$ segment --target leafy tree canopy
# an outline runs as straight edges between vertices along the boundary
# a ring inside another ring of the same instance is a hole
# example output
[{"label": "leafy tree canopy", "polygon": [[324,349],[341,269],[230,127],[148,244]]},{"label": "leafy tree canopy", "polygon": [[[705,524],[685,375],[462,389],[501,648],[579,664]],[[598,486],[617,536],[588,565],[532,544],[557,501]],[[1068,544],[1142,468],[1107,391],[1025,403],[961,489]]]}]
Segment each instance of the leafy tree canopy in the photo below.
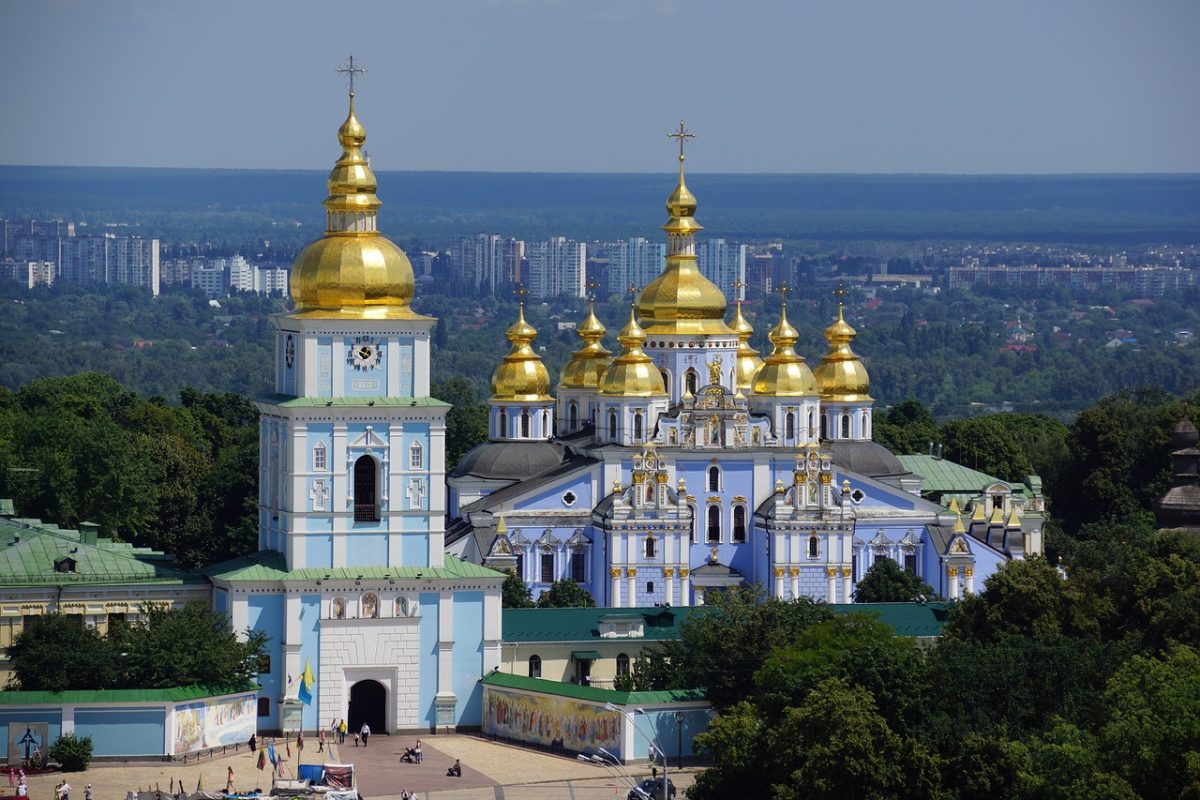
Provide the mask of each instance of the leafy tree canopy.
[{"label": "leafy tree canopy", "polygon": [[514,573],[509,573],[506,577],[502,586],[502,608],[531,608],[535,605],[531,597],[531,590],[524,580]]},{"label": "leafy tree canopy", "polygon": [[560,580],[553,583],[538,599],[537,604],[538,608],[546,608],[595,607],[595,601],[591,594],[579,584],[571,580]]},{"label": "leafy tree canopy", "polygon": [[906,571],[895,560],[888,558],[881,558],[876,560],[856,587],[854,600],[859,603],[909,602],[919,598],[932,598],[934,593],[931,587],[917,576]]}]

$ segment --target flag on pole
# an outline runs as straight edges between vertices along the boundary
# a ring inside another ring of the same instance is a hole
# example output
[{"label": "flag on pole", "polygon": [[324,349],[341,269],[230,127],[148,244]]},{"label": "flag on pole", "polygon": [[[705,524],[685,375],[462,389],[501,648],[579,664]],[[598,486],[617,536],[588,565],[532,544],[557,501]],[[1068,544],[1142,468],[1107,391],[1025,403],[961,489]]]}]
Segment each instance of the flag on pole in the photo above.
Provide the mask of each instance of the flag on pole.
[{"label": "flag on pole", "polygon": [[298,693],[299,699],[305,704],[312,704],[312,695],[311,690],[315,683],[315,679],[311,670],[310,663],[306,660],[304,671],[301,676]]},{"label": "flag on pole", "polygon": [[260,750],[258,759],[257,768],[261,771],[265,768],[266,758],[266,754],[265,750]]},{"label": "flag on pole", "polygon": [[269,743],[267,746],[268,758],[273,767],[277,762],[277,758],[273,744]]}]

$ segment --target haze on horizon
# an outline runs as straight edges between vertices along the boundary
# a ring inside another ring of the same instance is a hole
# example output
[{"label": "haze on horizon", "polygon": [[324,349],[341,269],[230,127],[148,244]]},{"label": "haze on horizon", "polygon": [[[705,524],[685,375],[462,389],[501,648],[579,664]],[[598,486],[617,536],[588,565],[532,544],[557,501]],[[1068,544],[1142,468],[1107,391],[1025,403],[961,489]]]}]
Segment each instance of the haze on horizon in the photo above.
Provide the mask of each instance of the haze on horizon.
[{"label": "haze on horizon", "polygon": [[0,62],[6,123],[0,130],[0,164],[38,165],[325,169],[337,155],[335,131],[345,113],[345,82],[335,71],[350,52],[370,71],[358,83],[358,107],[375,168],[385,170],[601,172],[666,172],[674,167],[675,146],[664,137],[682,118],[699,137],[689,148],[688,169],[699,172],[838,173],[1059,173],[1200,172],[1200,47],[1200,4],[1189,0],[1013,0],[1003,3],[771,0],[740,2],[665,0],[452,0],[426,3],[209,0],[201,3],[6,0],[0,7]]}]

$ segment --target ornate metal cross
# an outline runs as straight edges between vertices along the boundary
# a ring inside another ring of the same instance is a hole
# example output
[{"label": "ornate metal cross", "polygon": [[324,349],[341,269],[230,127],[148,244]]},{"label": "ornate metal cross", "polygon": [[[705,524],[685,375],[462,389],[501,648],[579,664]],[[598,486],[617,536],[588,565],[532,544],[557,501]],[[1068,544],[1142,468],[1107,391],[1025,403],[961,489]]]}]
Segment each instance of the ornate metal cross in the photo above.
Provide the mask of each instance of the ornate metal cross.
[{"label": "ornate metal cross", "polygon": [[349,84],[349,95],[354,96],[354,86],[355,76],[365,74],[367,69],[355,66],[355,60],[352,53],[345,64],[337,69],[337,73],[348,76]]},{"label": "ornate metal cross", "polygon": [[684,152],[684,148],[686,140],[696,138],[696,135],[686,130],[684,121],[681,120],[679,124],[679,131],[668,133],[666,137],[670,138],[677,139],[679,144],[679,154],[678,158],[681,163],[685,160]]}]

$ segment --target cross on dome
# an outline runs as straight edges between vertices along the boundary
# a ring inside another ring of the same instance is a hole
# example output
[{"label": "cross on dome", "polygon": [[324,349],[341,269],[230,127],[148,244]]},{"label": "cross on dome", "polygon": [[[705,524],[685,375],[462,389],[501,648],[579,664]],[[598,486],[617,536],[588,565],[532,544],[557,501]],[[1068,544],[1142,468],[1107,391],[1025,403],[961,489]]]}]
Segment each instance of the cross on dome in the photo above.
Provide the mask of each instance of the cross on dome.
[{"label": "cross on dome", "polygon": [[684,149],[686,140],[696,138],[696,134],[687,131],[683,120],[681,119],[678,130],[667,134],[668,138],[677,139],[679,144],[679,154],[678,158],[681,163],[685,160]]},{"label": "cross on dome", "polygon": [[352,98],[355,94],[354,89],[354,83],[356,74],[361,75],[367,72],[366,68],[356,67],[354,56],[351,54],[344,65],[338,68],[337,72],[348,77],[349,87],[349,94]]},{"label": "cross on dome", "polygon": [[514,295],[518,297],[519,304],[523,307],[524,299],[528,292],[524,287],[522,282],[522,284],[518,284],[517,288],[513,290]]}]

